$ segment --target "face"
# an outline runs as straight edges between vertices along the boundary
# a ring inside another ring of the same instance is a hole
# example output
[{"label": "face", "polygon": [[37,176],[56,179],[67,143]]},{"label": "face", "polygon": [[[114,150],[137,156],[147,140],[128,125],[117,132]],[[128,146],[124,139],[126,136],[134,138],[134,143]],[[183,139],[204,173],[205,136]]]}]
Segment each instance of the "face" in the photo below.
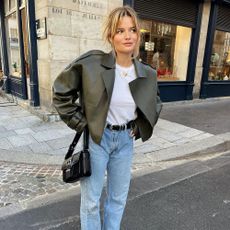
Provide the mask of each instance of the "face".
[{"label": "face", "polygon": [[117,28],[116,33],[112,41],[113,45],[117,55],[127,55],[131,56],[132,55],[134,51],[138,41],[138,37],[135,25],[131,17],[127,16],[125,16],[121,18]]}]

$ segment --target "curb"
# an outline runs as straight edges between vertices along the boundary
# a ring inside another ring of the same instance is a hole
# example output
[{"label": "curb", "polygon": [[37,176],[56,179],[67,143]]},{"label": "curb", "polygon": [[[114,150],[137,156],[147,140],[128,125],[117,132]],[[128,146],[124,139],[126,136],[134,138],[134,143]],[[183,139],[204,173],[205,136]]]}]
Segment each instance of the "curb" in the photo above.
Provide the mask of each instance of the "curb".
[{"label": "curb", "polygon": [[219,152],[224,152],[230,149],[230,132],[226,133],[209,137],[202,140],[195,141],[181,145],[179,145],[157,151],[146,153],[145,153],[143,158],[143,154],[135,154],[134,156],[133,163],[138,165],[139,164],[149,163],[154,162],[166,161],[177,160],[192,157],[196,155],[202,155]]},{"label": "curb", "polygon": [[62,164],[64,157],[64,155],[56,155],[42,154],[28,153],[20,151],[6,150],[0,149],[0,157],[1,161],[8,162],[21,163],[30,164],[45,165],[49,165],[58,166]]}]

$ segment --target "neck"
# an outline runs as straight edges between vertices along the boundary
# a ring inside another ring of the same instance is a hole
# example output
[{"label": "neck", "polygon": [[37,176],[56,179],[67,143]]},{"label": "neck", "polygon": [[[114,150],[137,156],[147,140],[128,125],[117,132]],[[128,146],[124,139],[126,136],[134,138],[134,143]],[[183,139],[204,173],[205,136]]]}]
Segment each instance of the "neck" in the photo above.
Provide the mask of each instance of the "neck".
[{"label": "neck", "polygon": [[120,54],[116,56],[116,63],[119,65],[124,67],[128,67],[132,65],[133,64],[132,61],[132,57],[129,55],[124,55]]}]

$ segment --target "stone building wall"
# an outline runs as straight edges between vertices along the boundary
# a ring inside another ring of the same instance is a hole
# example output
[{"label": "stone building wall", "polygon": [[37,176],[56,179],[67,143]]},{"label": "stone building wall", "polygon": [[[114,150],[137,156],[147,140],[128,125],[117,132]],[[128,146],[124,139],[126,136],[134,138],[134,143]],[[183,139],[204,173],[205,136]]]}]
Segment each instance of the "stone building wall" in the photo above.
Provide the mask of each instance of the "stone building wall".
[{"label": "stone building wall", "polygon": [[108,51],[109,47],[102,39],[102,30],[105,17],[111,9],[112,9],[123,4],[123,0],[42,0],[36,0],[35,3],[36,15],[36,19],[46,18],[47,28],[47,39],[42,39],[37,41],[38,51],[38,67],[39,87],[41,106],[47,108],[50,112],[54,111],[51,105],[52,101],[52,85],[54,80],[58,74],[69,62],[88,50],[95,49],[100,49]]},{"label": "stone building wall", "polygon": [[206,0],[203,5],[203,9],[201,25],[200,32],[199,44],[198,49],[196,66],[195,73],[194,82],[193,97],[195,98],[199,98],[200,91],[201,87],[201,82],[203,67],[203,61],[205,49],[207,35],[209,19],[211,7],[211,3],[210,0]]}]

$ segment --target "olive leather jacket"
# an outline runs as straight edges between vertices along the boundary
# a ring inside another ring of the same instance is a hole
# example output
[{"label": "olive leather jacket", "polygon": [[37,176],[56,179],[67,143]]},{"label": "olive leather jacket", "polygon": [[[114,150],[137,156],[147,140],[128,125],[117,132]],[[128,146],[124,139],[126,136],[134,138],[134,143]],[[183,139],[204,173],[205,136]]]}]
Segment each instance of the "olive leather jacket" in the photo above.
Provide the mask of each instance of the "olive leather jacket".
[{"label": "olive leather jacket", "polygon": [[[104,128],[106,124],[106,120],[112,94],[115,76],[115,59],[112,52],[108,53],[98,50],[93,50],[84,54],[75,60],[58,75],[53,85],[53,104],[63,121],[71,128],[77,131],[82,131],[87,124],[92,138],[95,143],[100,143]],[[130,90],[137,107],[137,117],[134,122],[138,131],[136,136],[136,140],[141,137],[143,142],[151,137],[154,126],[158,119],[162,106],[159,96],[158,91],[156,72],[153,68],[134,59],[133,61],[137,75],[136,79],[129,83]],[[82,92],[84,104],[84,114],[80,105],[80,104],[76,102],[79,97],[80,92]]]}]

